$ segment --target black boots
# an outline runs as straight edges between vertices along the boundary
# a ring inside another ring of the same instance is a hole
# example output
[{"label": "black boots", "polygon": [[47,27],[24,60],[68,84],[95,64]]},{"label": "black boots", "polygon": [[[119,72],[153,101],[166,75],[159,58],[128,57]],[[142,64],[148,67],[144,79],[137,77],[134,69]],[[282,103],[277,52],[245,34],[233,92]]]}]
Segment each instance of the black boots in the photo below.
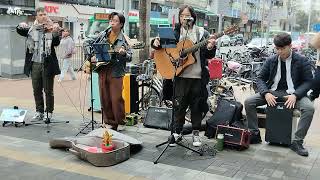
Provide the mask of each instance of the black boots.
[{"label": "black boots", "polygon": [[307,150],[303,147],[302,142],[297,141],[293,141],[290,147],[291,149],[292,150],[298,154],[299,155],[304,156],[308,156],[309,154]]}]

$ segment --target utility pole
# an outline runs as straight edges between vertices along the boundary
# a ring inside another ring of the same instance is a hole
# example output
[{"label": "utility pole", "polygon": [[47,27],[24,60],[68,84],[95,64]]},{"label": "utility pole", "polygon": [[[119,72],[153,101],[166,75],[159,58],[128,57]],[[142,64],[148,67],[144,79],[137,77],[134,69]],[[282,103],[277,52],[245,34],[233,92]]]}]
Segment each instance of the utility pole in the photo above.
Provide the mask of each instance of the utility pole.
[{"label": "utility pole", "polygon": [[150,37],[150,14],[151,4],[151,0],[139,0],[139,38],[138,38],[140,42],[144,42],[145,44],[145,45],[144,49],[139,52],[139,58],[140,62],[142,62],[147,59],[148,59],[149,55]]},{"label": "utility pole", "polygon": [[125,16],[126,22],[124,26],[124,33],[127,35],[129,35],[129,11],[131,4],[131,0],[123,0],[123,15]]},{"label": "utility pole", "polygon": [[312,9],[312,5],[310,4],[312,4],[311,0],[309,0],[309,8],[308,21],[308,25],[307,30],[308,34],[310,31],[311,17]]},{"label": "utility pole", "polygon": [[266,45],[267,44],[269,43],[269,37],[270,29],[272,18],[272,14],[273,0],[270,0],[269,14],[268,12],[269,18],[267,28]]}]

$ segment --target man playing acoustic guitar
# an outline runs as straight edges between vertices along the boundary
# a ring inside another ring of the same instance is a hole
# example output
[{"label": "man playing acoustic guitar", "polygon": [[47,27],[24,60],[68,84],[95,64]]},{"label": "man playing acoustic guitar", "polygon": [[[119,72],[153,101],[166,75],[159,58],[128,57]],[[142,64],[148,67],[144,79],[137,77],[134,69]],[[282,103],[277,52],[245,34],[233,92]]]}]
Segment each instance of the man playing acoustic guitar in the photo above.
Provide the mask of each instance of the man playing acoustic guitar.
[{"label": "man playing acoustic guitar", "polygon": [[[189,106],[191,110],[191,118],[193,133],[193,146],[201,146],[201,141],[199,135],[199,131],[201,127],[201,122],[208,110],[207,100],[208,96],[206,86],[209,81],[209,73],[207,67],[207,59],[213,58],[215,56],[216,46],[215,47],[216,42],[213,37],[209,39],[207,44],[196,51],[192,54],[195,59],[195,63],[185,68],[175,79],[175,88],[174,119],[175,117],[174,136],[176,140],[181,133],[185,120],[186,110]],[[210,37],[210,34],[202,28],[195,25],[196,19],[196,15],[194,10],[191,6],[185,5],[180,8],[179,15],[179,24],[175,24],[174,34],[177,42],[189,39],[195,44]],[[156,50],[160,50],[162,47],[160,43],[160,39],[156,38],[151,42],[151,46]],[[175,144],[171,144],[173,147]]]}]

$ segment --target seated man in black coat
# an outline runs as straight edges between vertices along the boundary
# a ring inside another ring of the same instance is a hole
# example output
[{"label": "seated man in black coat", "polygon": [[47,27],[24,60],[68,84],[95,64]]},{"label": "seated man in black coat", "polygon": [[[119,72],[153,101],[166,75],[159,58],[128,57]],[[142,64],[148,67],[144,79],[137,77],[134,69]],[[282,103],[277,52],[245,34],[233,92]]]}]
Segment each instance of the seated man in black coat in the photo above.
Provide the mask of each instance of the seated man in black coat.
[{"label": "seated man in black coat", "polygon": [[301,156],[308,156],[308,151],[303,146],[303,141],[311,124],[314,112],[314,108],[313,104],[307,96],[307,93],[310,89],[312,78],[311,66],[309,61],[304,57],[296,53],[291,50],[291,44],[292,40],[289,34],[285,33],[274,36],[274,43],[278,54],[267,58],[257,78],[257,89],[260,92],[245,100],[245,107],[249,128],[252,134],[251,139],[252,144],[261,142],[260,132],[258,128],[258,121],[256,107],[267,104],[270,106],[275,106],[277,102],[277,99],[285,99],[285,104],[287,108],[298,108],[301,112],[301,118],[299,122],[297,130],[295,133],[294,141],[292,142],[291,149]]}]

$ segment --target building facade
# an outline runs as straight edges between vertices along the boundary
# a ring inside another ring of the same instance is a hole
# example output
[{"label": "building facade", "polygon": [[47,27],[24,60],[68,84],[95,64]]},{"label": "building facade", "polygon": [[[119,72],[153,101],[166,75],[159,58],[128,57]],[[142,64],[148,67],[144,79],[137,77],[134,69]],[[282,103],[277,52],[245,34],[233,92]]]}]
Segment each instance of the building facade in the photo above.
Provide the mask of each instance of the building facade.
[{"label": "building facade", "polygon": [[76,43],[82,43],[84,37],[84,34],[87,28],[89,23],[89,19],[96,13],[104,13],[112,11],[115,9],[115,0],[92,0],[88,1],[82,0],[52,0],[48,1],[40,0],[35,0],[38,1],[35,6],[40,7],[44,7],[47,14],[53,21],[59,23],[61,27],[65,27],[70,29],[71,35],[74,39]]},{"label": "building facade", "polygon": [[4,25],[15,26],[19,23],[21,22],[32,21],[34,16],[35,6],[35,1],[33,0],[15,0],[11,1],[0,1],[0,25]]},{"label": "building facade", "polygon": [[33,0],[15,0],[5,1],[1,0],[0,3],[0,44],[4,45],[0,49],[0,77],[6,77],[10,78],[16,75],[23,74],[23,70],[25,53],[25,38],[21,37],[16,33],[15,29],[18,24],[22,22],[32,23],[34,21],[35,1]]}]

